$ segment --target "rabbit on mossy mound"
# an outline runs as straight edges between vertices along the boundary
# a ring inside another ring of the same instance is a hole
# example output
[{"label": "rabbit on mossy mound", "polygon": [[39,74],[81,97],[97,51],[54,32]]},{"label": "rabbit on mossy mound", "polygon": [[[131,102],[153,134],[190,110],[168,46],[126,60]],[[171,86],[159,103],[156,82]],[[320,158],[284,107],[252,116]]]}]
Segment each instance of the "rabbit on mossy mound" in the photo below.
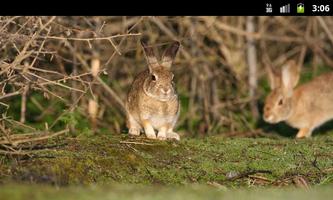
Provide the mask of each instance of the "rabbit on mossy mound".
[{"label": "rabbit on mossy mound", "polygon": [[[180,102],[174,86],[173,79],[174,75],[171,71],[171,67],[174,59],[179,49],[180,43],[176,41],[168,48],[165,50],[160,63],[154,54],[153,49],[144,42],[140,41],[143,48],[148,65],[148,69],[138,74],[134,80],[128,94],[125,106],[126,107],[127,125],[130,135],[140,135],[140,132],[143,128],[147,138],[164,140],[169,139],[173,139],[180,140],[179,135],[173,131],[179,115],[180,109]],[[155,130],[159,130],[156,136]]]}]

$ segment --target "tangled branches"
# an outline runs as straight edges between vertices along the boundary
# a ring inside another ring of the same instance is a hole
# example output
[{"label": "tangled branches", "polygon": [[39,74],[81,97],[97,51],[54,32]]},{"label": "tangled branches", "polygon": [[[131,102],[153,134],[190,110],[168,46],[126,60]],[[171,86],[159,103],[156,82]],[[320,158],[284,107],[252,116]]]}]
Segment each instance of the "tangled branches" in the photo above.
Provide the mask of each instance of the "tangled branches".
[{"label": "tangled branches", "polygon": [[260,105],[266,89],[258,84],[265,76],[265,65],[277,67],[292,57],[302,63],[312,63],[312,68],[307,70],[317,70],[317,66],[324,64],[333,67],[332,54],[332,31],[333,21],[331,17],[256,17],[249,19],[245,17],[0,17],[0,108],[2,119],[9,118],[23,124],[33,124],[54,131],[58,131],[70,129],[72,133],[84,132],[85,126],[97,132],[102,130],[114,133],[120,133],[125,131],[123,111],[123,101],[134,76],[146,68],[138,42],[139,37],[148,36],[151,44],[163,47],[173,40],[179,40],[182,46],[173,69],[182,104],[182,110],[178,128],[183,132],[197,134],[246,131],[256,129],[256,122],[261,115],[252,115],[260,110]]}]

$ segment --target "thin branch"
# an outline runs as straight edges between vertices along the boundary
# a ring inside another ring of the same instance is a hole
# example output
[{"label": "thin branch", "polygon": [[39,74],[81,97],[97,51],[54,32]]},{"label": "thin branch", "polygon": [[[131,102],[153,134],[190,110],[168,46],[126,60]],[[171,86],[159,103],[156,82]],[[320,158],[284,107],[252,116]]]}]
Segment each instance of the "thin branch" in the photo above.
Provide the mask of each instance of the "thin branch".
[{"label": "thin branch", "polygon": [[69,37],[51,36],[40,36],[37,38],[48,39],[65,40],[81,41],[85,41],[89,42],[91,41],[106,40],[110,41],[110,39],[120,38],[121,37],[135,36],[139,36],[142,34],[140,33],[129,33],[127,34],[121,34],[110,36],[103,37],[87,38],[79,38]]},{"label": "thin branch", "polygon": [[63,130],[58,132],[45,134],[35,134],[34,137],[30,138],[26,138],[20,139],[15,138],[15,140],[12,139],[10,142],[8,139],[3,139],[5,140],[0,141],[0,144],[9,144],[13,146],[17,146],[19,144],[23,143],[39,141],[48,139],[65,134],[66,133],[70,130],[68,129]]},{"label": "thin branch", "polygon": [[120,144],[130,144],[145,145],[152,146],[155,145],[150,143],[136,142],[124,141],[120,141]]},{"label": "thin branch", "polygon": [[26,109],[27,98],[27,94],[29,89],[29,85],[26,85],[23,89],[21,103],[21,112],[20,121],[21,123],[25,123]]},{"label": "thin branch", "polygon": [[328,27],[326,23],[321,16],[316,16],[317,19],[324,30],[328,36],[333,46],[333,35],[329,28]]},{"label": "thin branch", "polygon": [[4,96],[0,96],[0,100],[14,96],[21,94],[21,91],[19,90],[17,91],[3,95]]}]

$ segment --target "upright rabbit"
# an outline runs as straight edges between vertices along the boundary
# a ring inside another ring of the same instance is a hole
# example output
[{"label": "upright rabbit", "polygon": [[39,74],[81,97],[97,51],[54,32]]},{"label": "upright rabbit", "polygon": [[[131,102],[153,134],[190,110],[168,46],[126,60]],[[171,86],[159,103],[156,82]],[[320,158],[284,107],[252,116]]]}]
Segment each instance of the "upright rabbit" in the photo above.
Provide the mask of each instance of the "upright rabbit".
[{"label": "upright rabbit", "polygon": [[[178,134],[173,131],[179,115],[180,109],[180,103],[174,86],[173,79],[174,75],[171,71],[171,67],[174,59],[179,49],[180,43],[176,41],[168,48],[165,51],[162,56],[161,62],[158,61],[154,54],[153,49],[142,41],[141,42],[148,65],[148,69],[138,74],[134,81],[128,94],[126,103],[127,121],[127,126],[131,135],[140,135],[140,130],[143,128],[147,137],[151,139],[158,139],[162,140],[169,139],[174,139],[179,140],[180,138]],[[156,137],[154,129],[158,129],[158,133]]]},{"label": "upright rabbit", "polygon": [[266,122],[273,123],[277,123],[282,121],[286,121],[292,127],[299,129],[296,138],[310,137],[314,129],[333,118],[333,72],[316,77],[311,81],[295,88],[299,80],[300,69],[300,65],[297,65],[295,61],[288,61],[282,68],[281,73],[276,73],[269,67],[268,71],[270,86],[272,90],[270,94],[266,98],[263,117]]}]

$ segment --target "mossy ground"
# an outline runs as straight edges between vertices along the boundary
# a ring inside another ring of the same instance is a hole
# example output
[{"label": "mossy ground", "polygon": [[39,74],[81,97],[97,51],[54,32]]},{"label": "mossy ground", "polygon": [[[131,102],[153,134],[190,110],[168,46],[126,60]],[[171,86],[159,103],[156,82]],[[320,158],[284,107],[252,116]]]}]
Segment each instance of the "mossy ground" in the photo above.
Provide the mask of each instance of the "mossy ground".
[{"label": "mossy ground", "polygon": [[310,139],[298,140],[287,138],[229,138],[214,136],[201,139],[197,138],[193,139],[185,138],[180,142],[172,141],[154,141],[148,140],[143,137],[137,138],[131,138],[126,135],[110,136],[97,136],[73,139],[66,138],[56,141],[49,141],[61,144],[59,147],[38,151],[32,155],[18,158],[0,157],[0,182],[5,183],[34,183],[47,184],[55,186],[122,184],[156,185],[169,186],[184,186],[196,184],[205,185],[216,185],[227,188],[249,187],[258,186],[263,187],[293,185],[295,177],[300,177],[310,185],[324,185],[333,183],[333,138],[331,134],[314,137]]}]

